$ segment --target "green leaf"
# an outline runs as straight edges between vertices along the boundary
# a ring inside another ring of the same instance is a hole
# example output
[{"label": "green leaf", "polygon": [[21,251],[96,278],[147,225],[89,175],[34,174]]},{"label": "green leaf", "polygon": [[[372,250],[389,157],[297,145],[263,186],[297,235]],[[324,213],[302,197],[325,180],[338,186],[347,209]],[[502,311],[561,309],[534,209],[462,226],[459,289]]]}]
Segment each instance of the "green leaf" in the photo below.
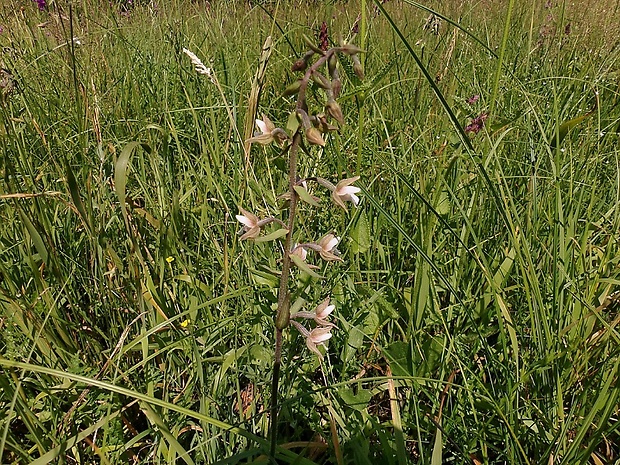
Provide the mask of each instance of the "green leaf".
[{"label": "green leaf", "polygon": [[347,387],[343,387],[338,390],[338,393],[347,406],[351,407],[355,410],[362,411],[367,408],[369,402],[373,394],[368,390],[364,389],[360,387],[356,395],[351,388]]},{"label": "green leaf", "polygon": [[294,186],[294,190],[296,191],[299,196],[301,200],[316,207],[319,207],[319,203],[315,199],[303,186]]},{"label": "green leaf", "polygon": [[253,241],[258,243],[271,241],[285,236],[288,232],[288,230],[284,228],[282,228],[264,236],[257,237],[257,238]]},{"label": "green leaf", "polygon": [[324,279],[324,277],[320,275],[310,268],[308,264],[298,256],[296,255],[290,255],[291,259],[296,266],[301,270],[311,276],[317,279]]},{"label": "green leaf", "polygon": [[594,113],[596,108],[591,110],[585,114],[570,120],[566,121],[560,125],[557,130],[557,134],[552,135],[550,144],[552,148],[556,148],[557,144],[562,142],[565,137],[567,136],[568,132],[579,124]]},{"label": "green leaf", "polygon": [[296,112],[292,112],[289,116],[286,128],[289,134],[291,134],[291,135],[296,133],[300,125]]},{"label": "green leaf", "polygon": [[366,214],[363,210],[358,217],[355,227],[352,229],[351,234],[352,243],[351,245],[353,253],[365,253],[371,247],[371,237],[370,230]]},{"label": "green leaf", "polygon": [[402,341],[398,341],[391,344],[383,350],[388,360],[388,362],[394,376],[412,376],[410,350],[409,344]]}]

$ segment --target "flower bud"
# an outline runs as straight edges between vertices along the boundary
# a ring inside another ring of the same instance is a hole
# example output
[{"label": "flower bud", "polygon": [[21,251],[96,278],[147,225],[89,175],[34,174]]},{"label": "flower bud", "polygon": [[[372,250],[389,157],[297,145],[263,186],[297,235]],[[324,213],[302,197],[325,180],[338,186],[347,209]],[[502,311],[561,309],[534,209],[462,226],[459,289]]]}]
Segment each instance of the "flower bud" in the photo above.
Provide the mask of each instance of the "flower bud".
[{"label": "flower bud", "polygon": [[323,146],[325,146],[325,142],[320,132],[317,128],[313,127],[311,127],[305,130],[306,140],[311,144]]},{"label": "flower bud", "polygon": [[325,55],[325,52],[313,42],[313,40],[306,35],[304,33],[302,36],[304,41],[309,48],[316,53],[320,54],[321,55]]},{"label": "flower bud", "polygon": [[294,63],[291,68],[291,72],[304,71],[307,67],[308,63],[302,58],[294,62]]},{"label": "flower bud", "polygon": [[[342,89],[342,85],[341,81],[339,77],[335,77],[332,81],[331,85],[334,98],[338,98],[340,94]],[[337,72],[336,70],[336,74],[337,76]]]},{"label": "flower bud", "polygon": [[364,79],[364,74],[362,66],[358,54],[357,56],[356,54],[351,56],[351,58],[353,62],[353,69],[356,75],[362,80]]},{"label": "flower bud", "polygon": [[301,80],[297,80],[286,88],[283,93],[284,96],[288,96],[292,95],[297,94],[301,86],[302,82]]},{"label": "flower bud", "polygon": [[342,111],[340,106],[335,100],[331,99],[326,104],[325,108],[327,113],[339,123],[339,124],[344,125],[344,119]]},{"label": "flower bud", "polygon": [[345,44],[340,47],[340,48],[342,52],[348,55],[355,55],[363,51],[362,49],[352,44]]},{"label": "flower bud", "polygon": [[329,58],[328,63],[328,72],[331,77],[333,77],[334,73],[335,71],[336,73],[336,68],[338,60],[337,56],[334,52]]},{"label": "flower bud", "polygon": [[331,89],[331,82],[322,74],[316,71],[314,71],[311,76],[312,80],[322,88],[325,89]]}]

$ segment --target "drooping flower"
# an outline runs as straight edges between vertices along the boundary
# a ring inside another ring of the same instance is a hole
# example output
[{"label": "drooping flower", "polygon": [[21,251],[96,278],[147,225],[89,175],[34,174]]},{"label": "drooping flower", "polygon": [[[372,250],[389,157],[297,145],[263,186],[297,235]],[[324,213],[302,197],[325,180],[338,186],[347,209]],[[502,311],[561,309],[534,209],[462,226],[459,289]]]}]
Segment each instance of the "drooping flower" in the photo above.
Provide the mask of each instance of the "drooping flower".
[{"label": "drooping flower", "polygon": [[291,254],[292,255],[298,256],[303,261],[305,261],[307,256],[307,252],[303,246],[296,244],[295,244],[292,249]]},{"label": "drooping flower", "polygon": [[321,361],[323,356],[318,349],[317,345],[324,345],[326,341],[332,337],[331,331],[331,327],[316,327],[310,331],[309,331],[302,325],[296,321],[291,320],[291,324],[295,326],[305,338],[306,344],[309,350],[310,350],[318,356]]},{"label": "drooping flower", "polygon": [[348,201],[352,202],[356,207],[359,203],[359,198],[356,194],[360,192],[361,188],[350,185],[360,179],[359,175],[355,177],[344,179],[339,182],[332,191],[331,197],[335,204],[347,210],[346,206],[344,202]]},{"label": "drooping flower", "polygon": [[243,215],[236,215],[236,219],[241,223],[242,223],[243,227],[239,232],[240,234],[243,233],[240,239],[243,240],[256,238],[260,234],[261,226],[261,222],[259,218],[255,215],[251,213],[240,207],[239,209]]},{"label": "drooping flower", "polygon": [[315,321],[319,324],[325,326],[333,326],[333,324],[329,323],[325,320],[335,309],[335,305],[331,304],[330,306],[330,297],[327,297],[324,301],[319,304],[315,309]]},{"label": "drooping flower", "polygon": [[313,319],[319,326],[332,328],[336,325],[327,321],[326,318],[335,310],[335,305],[330,305],[330,297],[328,297],[317,306],[313,312],[301,311],[291,314],[291,319],[298,318]]},{"label": "drooping flower", "polygon": [[324,236],[316,245],[319,246],[315,250],[319,252],[320,256],[327,261],[343,261],[338,255],[341,253],[336,249],[337,244],[340,242],[340,238],[331,233]]},{"label": "drooping flower", "polygon": [[246,143],[258,143],[262,145],[267,145],[275,141],[280,145],[289,138],[288,134],[281,128],[277,128],[267,116],[263,114],[263,119],[256,119],[255,121],[256,125],[260,131],[254,135],[254,137],[247,139]]}]

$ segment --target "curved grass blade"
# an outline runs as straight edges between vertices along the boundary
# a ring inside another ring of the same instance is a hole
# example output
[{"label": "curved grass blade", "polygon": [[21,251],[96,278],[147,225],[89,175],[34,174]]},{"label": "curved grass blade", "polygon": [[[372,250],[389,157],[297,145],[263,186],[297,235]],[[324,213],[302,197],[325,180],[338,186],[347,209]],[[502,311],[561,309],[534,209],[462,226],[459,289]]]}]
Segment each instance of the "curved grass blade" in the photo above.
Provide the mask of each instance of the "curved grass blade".
[{"label": "curved grass blade", "polygon": [[[209,416],[133,390],[98,380],[79,375],[37,365],[9,360],[0,356],[0,366],[20,369],[28,371],[66,379],[92,386],[138,400],[199,420],[226,431],[241,436],[262,446],[265,451],[269,451],[269,442],[265,439],[237,426],[232,425]],[[305,465],[315,465],[315,463],[283,448],[277,447],[276,457],[289,463],[295,463]]]}]

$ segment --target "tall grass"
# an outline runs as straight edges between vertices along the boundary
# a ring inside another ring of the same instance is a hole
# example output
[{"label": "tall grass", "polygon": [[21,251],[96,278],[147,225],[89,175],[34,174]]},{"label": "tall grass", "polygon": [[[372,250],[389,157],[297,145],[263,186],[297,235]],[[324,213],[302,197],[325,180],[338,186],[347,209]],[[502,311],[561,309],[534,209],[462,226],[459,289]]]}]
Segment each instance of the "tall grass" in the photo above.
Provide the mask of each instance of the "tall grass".
[{"label": "tall grass", "polygon": [[[9,1],[0,8],[2,65],[16,79],[13,93],[3,90],[0,123],[0,453],[3,463],[174,463],[230,463],[266,461],[272,351],[271,330],[277,295],[279,251],[267,245],[239,243],[234,215],[241,203],[260,213],[285,190],[286,161],[274,150],[253,148],[247,171],[242,137],[250,88],[266,36],[275,39],[258,110],[285,124],[291,104],[280,92],[294,77],[288,70],[303,48],[302,33],[312,35],[325,20],[335,41],[339,32],[346,38],[364,3],[365,83],[354,81],[342,91],[349,129],[330,138],[325,150],[305,155],[299,176],[312,176],[318,167],[334,179],[360,171],[365,188],[362,206],[335,228],[351,239],[341,246],[347,266],[321,270],[339,308],[339,330],[330,341],[327,372],[318,371],[318,363],[286,352],[277,459],[284,463],[554,463],[614,463],[620,455],[618,426],[620,173],[618,134],[620,130],[618,4],[515,2],[509,18],[507,2],[452,3],[372,2],[178,2],[141,3],[123,13],[115,4],[53,2],[41,13],[35,3]],[[215,70],[220,87],[196,74],[180,50],[190,48]],[[299,211],[308,234],[333,224],[325,212]],[[480,133],[463,132],[474,118],[493,109]],[[423,27],[432,11],[441,22],[437,33]]]}]

